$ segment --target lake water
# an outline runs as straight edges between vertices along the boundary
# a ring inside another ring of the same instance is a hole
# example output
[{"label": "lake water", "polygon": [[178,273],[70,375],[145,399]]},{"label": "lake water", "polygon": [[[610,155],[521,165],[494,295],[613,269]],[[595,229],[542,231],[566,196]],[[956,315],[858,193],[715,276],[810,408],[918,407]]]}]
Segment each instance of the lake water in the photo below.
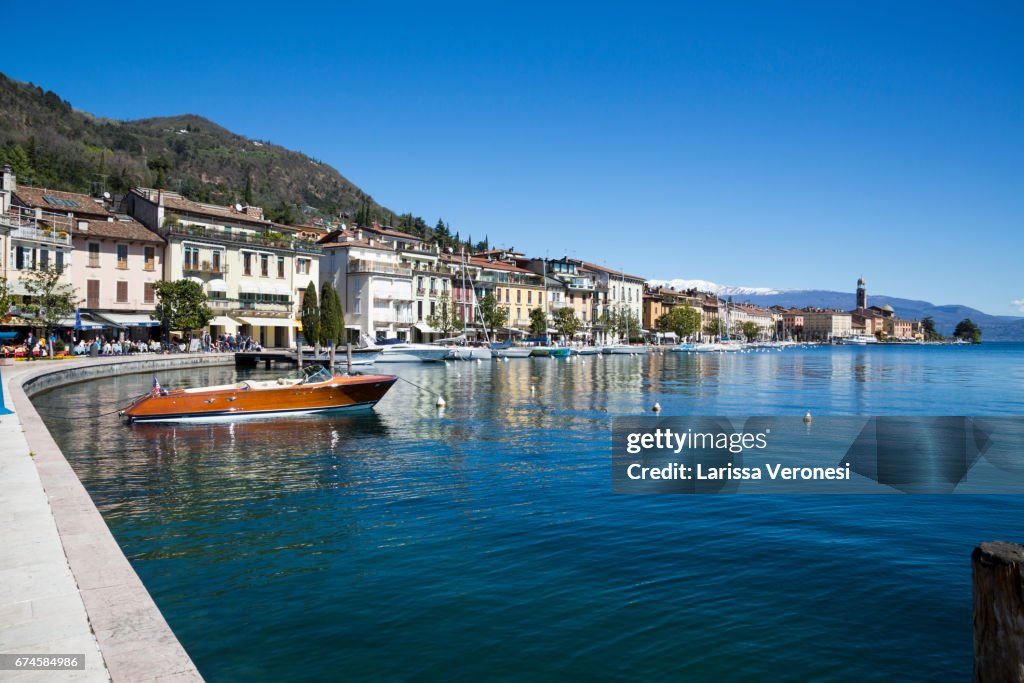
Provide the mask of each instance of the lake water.
[{"label": "lake water", "polygon": [[[48,418],[47,423],[161,610],[207,680],[704,680],[966,680],[973,670],[970,552],[979,541],[1024,538],[1024,496],[612,496],[610,471],[610,416],[647,414],[655,401],[670,415],[864,415],[1011,415],[1024,413],[1024,345],[986,344],[979,347],[844,347],[705,356],[679,354],[384,367],[428,390],[400,381],[373,412],[351,417],[314,417],[192,426],[121,425],[114,416],[71,420]],[[65,387],[34,399],[40,412],[79,418],[107,412],[150,388],[151,375],[132,375]],[[234,379],[233,367],[159,373],[163,386],[201,385]],[[449,407],[438,414],[435,394],[444,394]],[[247,376],[276,376],[281,372],[250,371]]]}]

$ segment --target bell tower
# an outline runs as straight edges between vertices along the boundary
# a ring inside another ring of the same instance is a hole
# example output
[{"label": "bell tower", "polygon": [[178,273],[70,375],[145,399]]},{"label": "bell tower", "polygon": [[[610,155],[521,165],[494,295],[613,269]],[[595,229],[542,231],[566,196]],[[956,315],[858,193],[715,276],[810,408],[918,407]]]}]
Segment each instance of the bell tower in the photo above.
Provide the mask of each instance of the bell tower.
[{"label": "bell tower", "polygon": [[856,309],[867,309],[867,301],[866,286],[863,277],[857,280],[856,301]]}]

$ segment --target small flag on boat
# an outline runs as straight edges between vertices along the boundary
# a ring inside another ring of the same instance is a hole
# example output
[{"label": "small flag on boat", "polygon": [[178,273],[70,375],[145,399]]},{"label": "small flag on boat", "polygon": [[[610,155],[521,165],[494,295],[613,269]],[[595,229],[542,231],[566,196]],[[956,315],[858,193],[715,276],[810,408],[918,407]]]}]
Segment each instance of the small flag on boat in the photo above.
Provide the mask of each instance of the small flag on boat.
[{"label": "small flag on boat", "polygon": [[159,382],[155,375],[153,378],[152,391],[153,396],[159,396],[161,389]]}]

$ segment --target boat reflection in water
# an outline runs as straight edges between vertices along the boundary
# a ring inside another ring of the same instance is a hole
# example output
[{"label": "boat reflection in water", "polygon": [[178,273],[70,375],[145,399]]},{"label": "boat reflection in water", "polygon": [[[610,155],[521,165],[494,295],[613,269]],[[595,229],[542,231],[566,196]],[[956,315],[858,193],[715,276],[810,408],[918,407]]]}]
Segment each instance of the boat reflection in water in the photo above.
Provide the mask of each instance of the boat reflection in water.
[{"label": "boat reflection in water", "polygon": [[120,413],[131,422],[215,421],[228,419],[277,417],[287,415],[345,411],[372,408],[399,378],[392,375],[335,375],[322,366],[308,366],[287,377],[264,381],[248,380],[223,385],[171,390],[161,389],[155,377],[152,391],[135,400]]}]

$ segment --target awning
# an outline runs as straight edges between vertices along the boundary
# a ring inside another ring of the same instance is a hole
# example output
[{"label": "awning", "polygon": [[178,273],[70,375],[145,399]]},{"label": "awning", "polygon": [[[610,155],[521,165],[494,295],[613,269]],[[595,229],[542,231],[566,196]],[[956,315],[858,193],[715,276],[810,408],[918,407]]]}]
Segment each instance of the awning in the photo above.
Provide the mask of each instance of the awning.
[{"label": "awning", "polygon": [[274,293],[280,296],[290,296],[291,292],[287,285],[282,284],[278,284],[274,286]]},{"label": "awning", "polygon": [[184,279],[194,282],[200,285],[201,286],[205,284],[204,281],[200,278],[196,276],[190,276]]},{"label": "awning", "polygon": [[[85,330],[99,330],[108,326],[103,322],[99,322],[89,318],[83,313],[80,329]],[[58,323],[57,327],[74,329],[76,325],[75,317],[62,319]],[[36,321],[36,324],[42,326],[42,322]]]},{"label": "awning", "polygon": [[245,293],[260,293],[260,287],[258,284],[247,282],[243,282],[239,284],[239,291]]},{"label": "awning", "polygon": [[207,283],[208,291],[213,292],[227,292],[227,285],[224,279],[212,279]]},{"label": "awning", "polygon": [[270,327],[289,327],[293,328],[297,326],[294,320],[283,318],[267,318],[245,317],[238,317],[237,319],[240,323],[253,326]]},{"label": "awning", "polygon": [[258,289],[259,293],[264,294],[269,294],[271,295],[276,293],[276,289],[275,286],[268,283],[262,283],[258,285]]},{"label": "awning", "polygon": [[29,327],[37,325],[35,321],[18,316],[12,315],[5,319],[0,316],[0,325],[14,327]]},{"label": "awning", "polygon": [[237,327],[237,322],[233,319],[229,317],[221,315],[222,316],[217,316],[210,320],[209,325],[212,326],[219,326],[227,328],[234,329]]},{"label": "awning", "polygon": [[[122,327],[159,327],[161,322],[151,319],[148,314],[134,313],[112,313],[105,313],[97,314],[100,318]],[[90,329],[83,320],[82,329]]]},{"label": "awning", "polygon": [[438,330],[425,323],[418,322],[413,324],[413,327],[422,333],[431,334],[438,333]]}]

